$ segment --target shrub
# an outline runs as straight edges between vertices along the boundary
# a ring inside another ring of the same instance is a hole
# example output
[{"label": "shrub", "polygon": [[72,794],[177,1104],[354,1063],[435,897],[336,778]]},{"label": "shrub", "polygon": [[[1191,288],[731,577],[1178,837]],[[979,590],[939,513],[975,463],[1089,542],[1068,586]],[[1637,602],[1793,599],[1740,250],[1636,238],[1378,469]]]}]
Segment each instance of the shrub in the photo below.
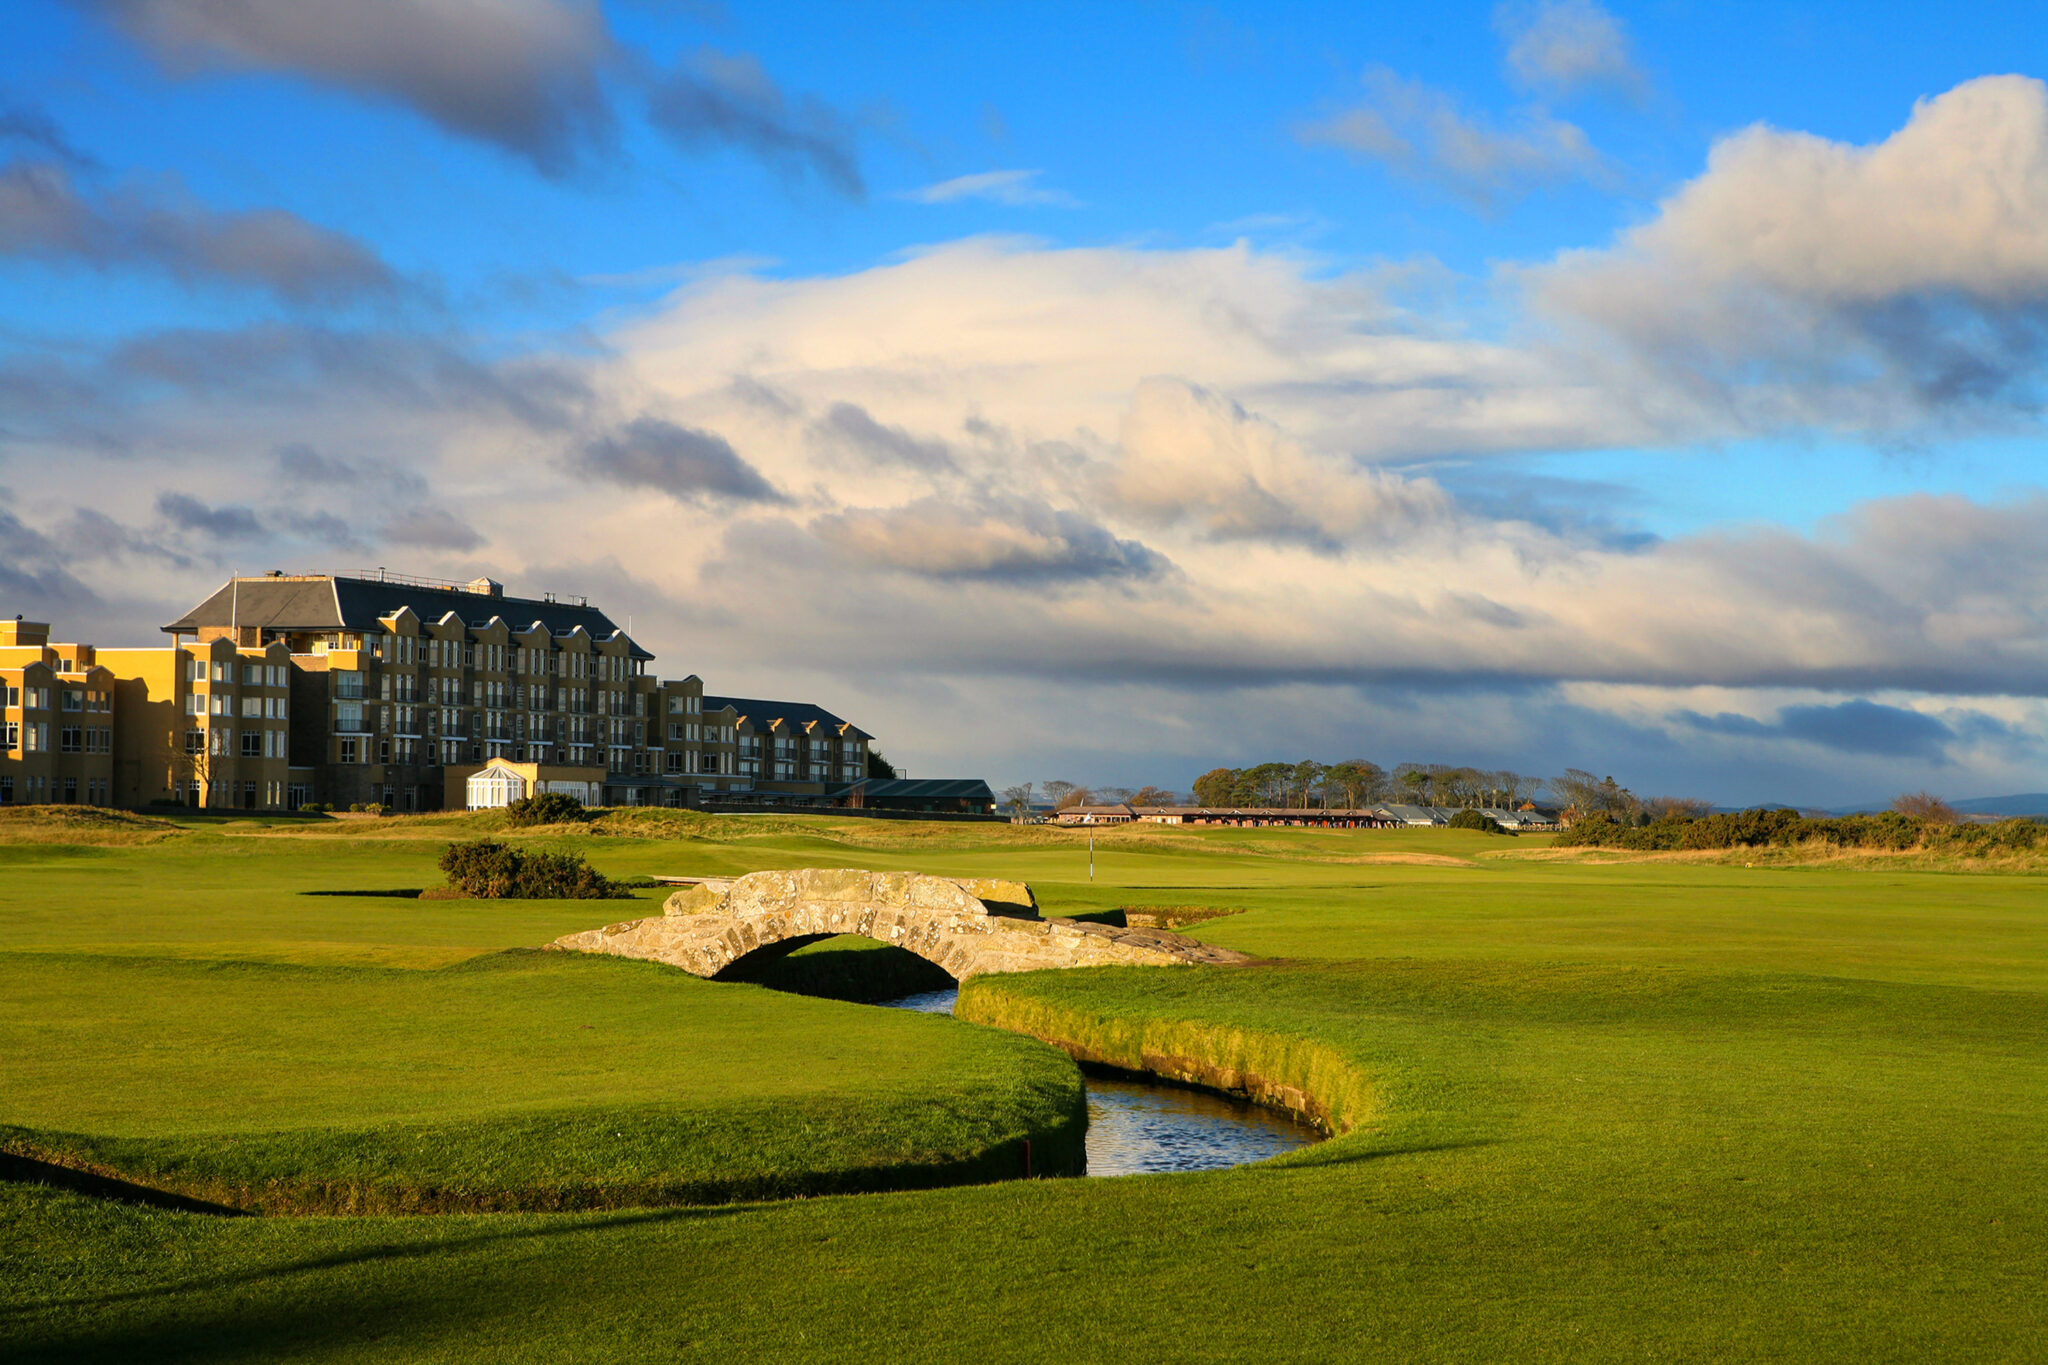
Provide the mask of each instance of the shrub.
[{"label": "shrub", "polygon": [[348,808],[351,813],[362,813],[365,809],[363,803],[358,802],[350,804]]},{"label": "shrub", "polygon": [[1649,851],[1676,849],[1697,850],[1792,846],[1813,842],[1839,847],[1901,851],[1917,848],[1970,855],[2032,851],[2042,846],[2046,830],[2037,820],[2013,819],[1990,825],[1954,824],[1895,811],[1835,818],[1809,819],[1788,808],[1716,814],[1694,819],[1660,819],[1639,827],[1618,822],[1603,814],[1586,815],[1557,837],[1558,845]]},{"label": "shrub", "polygon": [[1507,830],[1491,817],[1478,810],[1467,809],[1458,811],[1447,823],[1447,827],[1455,829],[1466,829],[1493,834],[1508,834]]},{"label": "shrub", "polygon": [[581,803],[563,793],[541,793],[511,801],[506,808],[507,824],[512,827],[555,824],[588,821],[592,813]]},{"label": "shrub", "polygon": [[451,886],[469,897],[492,899],[594,899],[622,897],[627,894],[590,867],[580,855],[539,851],[524,851],[496,841],[484,840],[451,844],[440,860],[441,869],[448,873]]},{"label": "shrub", "polygon": [[387,813],[387,809],[382,803],[365,803],[361,808],[364,813],[375,816],[381,816]]}]

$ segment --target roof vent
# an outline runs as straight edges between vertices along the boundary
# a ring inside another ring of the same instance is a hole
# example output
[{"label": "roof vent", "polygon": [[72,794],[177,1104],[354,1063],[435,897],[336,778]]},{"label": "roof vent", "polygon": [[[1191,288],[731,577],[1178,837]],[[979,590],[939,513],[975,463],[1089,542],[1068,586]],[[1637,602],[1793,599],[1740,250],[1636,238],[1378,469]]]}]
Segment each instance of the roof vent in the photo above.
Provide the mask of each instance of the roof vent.
[{"label": "roof vent", "polygon": [[502,598],[504,594],[504,585],[487,577],[480,577],[470,581],[464,585],[464,591],[483,596]]}]

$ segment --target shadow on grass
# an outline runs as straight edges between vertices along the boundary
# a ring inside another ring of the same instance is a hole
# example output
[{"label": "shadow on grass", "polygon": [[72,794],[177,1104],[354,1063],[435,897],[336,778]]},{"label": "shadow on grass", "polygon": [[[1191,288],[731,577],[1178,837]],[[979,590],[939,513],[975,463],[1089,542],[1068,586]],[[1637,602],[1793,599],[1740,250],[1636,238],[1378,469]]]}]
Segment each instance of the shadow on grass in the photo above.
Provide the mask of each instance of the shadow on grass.
[{"label": "shadow on grass", "polygon": [[[0,1322],[67,1310],[96,1310],[190,1294],[210,1295],[308,1274],[397,1264],[507,1243],[527,1243],[555,1237],[666,1223],[738,1217],[762,1211],[753,1205],[642,1210],[592,1216],[552,1217],[522,1227],[497,1229],[464,1236],[430,1237],[408,1244],[388,1243],[296,1259],[236,1272],[197,1276],[145,1288],[43,1300],[34,1303],[0,1306]],[[110,1340],[98,1348],[109,1357],[130,1360],[176,1358],[155,1347],[146,1354],[120,1355]],[[152,1331],[151,1342],[160,1338]]]},{"label": "shadow on grass", "polygon": [[16,1154],[0,1152],[0,1180],[39,1184],[59,1188],[90,1197],[114,1200],[173,1211],[235,1217],[249,1216],[245,1210],[193,1198],[113,1177],[81,1170]]},{"label": "shadow on grass", "polygon": [[301,896],[322,897],[391,898],[419,899],[422,895],[423,888],[401,888],[397,889],[353,889],[331,890],[309,890],[298,892]]},{"label": "shadow on grass", "polygon": [[1368,1142],[1353,1144],[1339,1140],[1319,1143],[1287,1153],[1270,1163],[1277,1169],[1293,1169],[1360,1164],[1392,1157],[1434,1154],[1499,1145],[1504,1139],[1488,1137],[1467,1138],[1374,1145]]}]

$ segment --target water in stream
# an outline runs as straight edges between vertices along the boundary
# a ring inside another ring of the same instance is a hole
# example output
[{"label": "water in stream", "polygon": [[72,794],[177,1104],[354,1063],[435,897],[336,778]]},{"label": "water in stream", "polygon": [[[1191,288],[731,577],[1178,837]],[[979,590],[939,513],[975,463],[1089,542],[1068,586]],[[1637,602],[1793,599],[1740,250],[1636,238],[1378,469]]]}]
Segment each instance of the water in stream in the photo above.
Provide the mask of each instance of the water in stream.
[{"label": "water in stream", "polygon": [[[1087,1173],[1090,1177],[1216,1169],[1266,1159],[1317,1141],[1316,1132],[1266,1108],[1203,1091],[1124,1078],[1089,1075],[1086,1079],[1088,1099]],[[883,1003],[887,1006],[931,1013],[952,1013],[958,991],[949,989],[922,993]]]}]

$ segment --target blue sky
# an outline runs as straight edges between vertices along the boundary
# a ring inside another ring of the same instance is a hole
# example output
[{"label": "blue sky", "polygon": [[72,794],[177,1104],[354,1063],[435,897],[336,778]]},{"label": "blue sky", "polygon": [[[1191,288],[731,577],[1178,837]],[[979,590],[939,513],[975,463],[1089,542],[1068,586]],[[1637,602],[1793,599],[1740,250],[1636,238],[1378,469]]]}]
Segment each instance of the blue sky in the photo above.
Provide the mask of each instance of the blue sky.
[{"label": "blue sky", "polygon": [[678,670],[737,692],[795,692],[857,718],[915,772],[1183,785],[1213,763],[1309,755],[1611,770],[1640,789],[1835,803],[1929,785],[1957,797],[2046,787],[2039,416],[2048,136],[2041,25],[2025,8],[1536,3],[1452,7],[583,5],[567,0],[391,0],[334,10],[270,0],[32,0],[9,10],[0,81],[0,590],[76,633],[138,637],[234,568],[390,566],[597,594]]}]

